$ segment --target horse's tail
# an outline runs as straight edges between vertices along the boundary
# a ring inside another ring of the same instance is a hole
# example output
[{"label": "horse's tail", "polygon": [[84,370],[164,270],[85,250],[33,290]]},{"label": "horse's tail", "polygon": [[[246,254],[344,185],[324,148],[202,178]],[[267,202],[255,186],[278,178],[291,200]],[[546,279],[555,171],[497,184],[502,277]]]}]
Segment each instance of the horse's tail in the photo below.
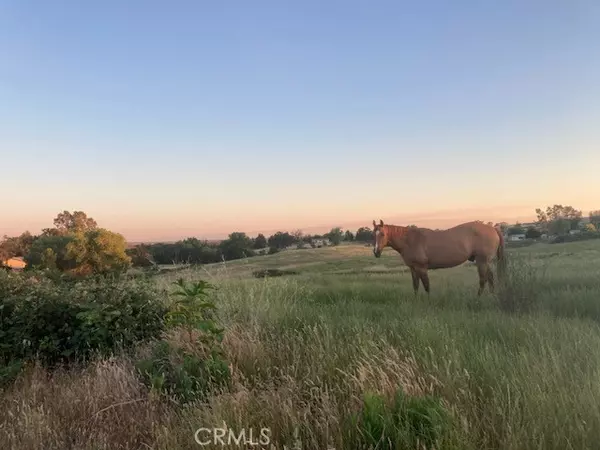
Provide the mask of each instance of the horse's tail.
[{"label": "horse's tail", "polygon": [[500,228],[494,227],[497,233],[499,238],[499,244],[497,250],[497,262],[498,278],[504,278],[506,271],[506,260],[505,256],[504,247],[505,242],[503,233]]}]

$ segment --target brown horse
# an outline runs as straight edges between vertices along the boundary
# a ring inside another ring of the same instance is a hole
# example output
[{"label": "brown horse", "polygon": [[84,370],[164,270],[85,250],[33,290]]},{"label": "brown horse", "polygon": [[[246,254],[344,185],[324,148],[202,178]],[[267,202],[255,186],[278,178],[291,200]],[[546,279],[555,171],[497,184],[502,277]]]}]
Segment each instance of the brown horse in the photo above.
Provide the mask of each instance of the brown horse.
[{"label": "brown horse", "polygon": [[379,225],[373,220],[374,232],[374,257],[380,257],[383,249],[388,246],[399,252],[411,272],[415,296],[417,293],[420,279],[425,290],[429,294],[430,288],[429,283],[428,270],[455,267],[467,261],[476,262],[479,276],[479,285],[478,296],[483,292],[487,280],[491,292],[494,288],[494,278],[490,265],[494,256],[497,256],[499,277],[503,276],[504,258],[504,241],[502,233],[496,228],[478,221],[464,223],[449,229],[437,231],[425,228],[385,225],[381,219]]}]

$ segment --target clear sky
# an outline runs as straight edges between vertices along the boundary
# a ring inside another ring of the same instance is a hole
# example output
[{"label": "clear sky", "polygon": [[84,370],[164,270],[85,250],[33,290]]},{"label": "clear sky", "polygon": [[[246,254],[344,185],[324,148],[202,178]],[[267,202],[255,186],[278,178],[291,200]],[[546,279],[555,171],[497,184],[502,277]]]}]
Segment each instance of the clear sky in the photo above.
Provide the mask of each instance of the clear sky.
[{"label": "clear sky", "polygon": [[441,1],[420,2],[348,0],[256,1],[66,1],[0,0],[0,156],[3,185],[0,195],[0,235],[52,226],[52,218],[62,210],[84,210],[103,226],[123,233],[129,240],[174,239],[186,236],[217,238],[236,230],[250,232],[313,227],[369,225],[373,219],[440,227],[469,219],[500,221],[532,218],[535,208],[555,203],[570,204],[585,211],[600,208],[598,177],[600,157],[600,2],[575,0]]}]

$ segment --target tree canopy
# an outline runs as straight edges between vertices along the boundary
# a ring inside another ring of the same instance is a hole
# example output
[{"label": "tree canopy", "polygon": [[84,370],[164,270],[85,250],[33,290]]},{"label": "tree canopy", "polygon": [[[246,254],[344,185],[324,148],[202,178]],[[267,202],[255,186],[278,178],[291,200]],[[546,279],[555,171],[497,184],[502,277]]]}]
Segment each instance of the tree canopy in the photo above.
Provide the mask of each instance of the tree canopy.
[{"label": "tree canopy", "polygon": [[582,211],[576,209],[569,205],[564,206],[559,204],[555,204],[552,206],[548,206],[545,211],[539,208],[536,209],[537,218],[537,222],[541,228],[552,234],[566,234],[572,229],[576,229],[582,218]]},{"label": "tree canopy", "polygon": [[218,245],[224,259],[229,260],[238,259],[254,255],[252,239],[243,232],[234,232],[229,235],[228,239],[224,240]]},{"label": "tree canopy", "polygon": [[259,249],[266,248],[268,245],[266,237],[261,233],[259,234],[258,234],[254,241],[254,247],[255,249]]},{"label": "tree canopy", "polygon": [[53,222],[56,229],[62,234],[83,232],[96,229],[98,226],[95,220],[87,216],[87,214],[82,211],[75,211],[72,213],[65,210],[57,215]]},{"label": "tree canopy", "polygon": [[330,231],[324,236],[330,240],[333,245],[338,245],[340,244],[342,240],[344,235],[342,229],[339,227],[335,227],[330,230]]},{"label": "tree canopy", "polygon": [[592,210],[594,211],[590,211],[589,215],[590,221],[594,226],[596,229],[600,229],[600,210]]},{"label": "tree canopy", "polygon": [[356,242],[357,241],[364,242],[371,242],[373,239],[373,232],[370,228],[366,227],[362,227],[357,230],[355,237]]},{"label": "tree canopy", "polygon": [[131,266],[131,259],[126,252],[127,247],[125,238],[120,234],[101,228],[75,232],[72,241],[67,244],[67,258],[75,263],[75,267],[71,270],[75,273],[81,275],[98,274],[103,274],[123,271]]}]

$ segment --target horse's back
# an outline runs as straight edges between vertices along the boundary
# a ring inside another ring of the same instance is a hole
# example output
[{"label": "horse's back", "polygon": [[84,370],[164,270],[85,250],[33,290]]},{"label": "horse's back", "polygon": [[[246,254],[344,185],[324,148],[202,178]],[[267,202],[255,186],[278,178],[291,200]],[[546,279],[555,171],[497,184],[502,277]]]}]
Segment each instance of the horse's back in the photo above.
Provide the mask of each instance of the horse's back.
[{"label": "horse's back", "polygon": [[434,230],[422,228],[415,231],[421,238],[413,240],[422,245],[427,257],[428,263],[431,268],[439,268],[456,266],[468,260],[473,261],[481,257],[486,259],[495,253],[499,240],[496,230],[492,227],[481,222],[474,221],[461,224],[445,230]]},{"label": "horse's back", "polygon": [[485,257],[489,257],[495,253],[497,248],[500,243],[500,237],[497,230],[492,226],[479,221],[474,221],[462,224],[449,230],[455,230],[454,232],[470,242],[473,249],[473,260],[478,256]]}]

